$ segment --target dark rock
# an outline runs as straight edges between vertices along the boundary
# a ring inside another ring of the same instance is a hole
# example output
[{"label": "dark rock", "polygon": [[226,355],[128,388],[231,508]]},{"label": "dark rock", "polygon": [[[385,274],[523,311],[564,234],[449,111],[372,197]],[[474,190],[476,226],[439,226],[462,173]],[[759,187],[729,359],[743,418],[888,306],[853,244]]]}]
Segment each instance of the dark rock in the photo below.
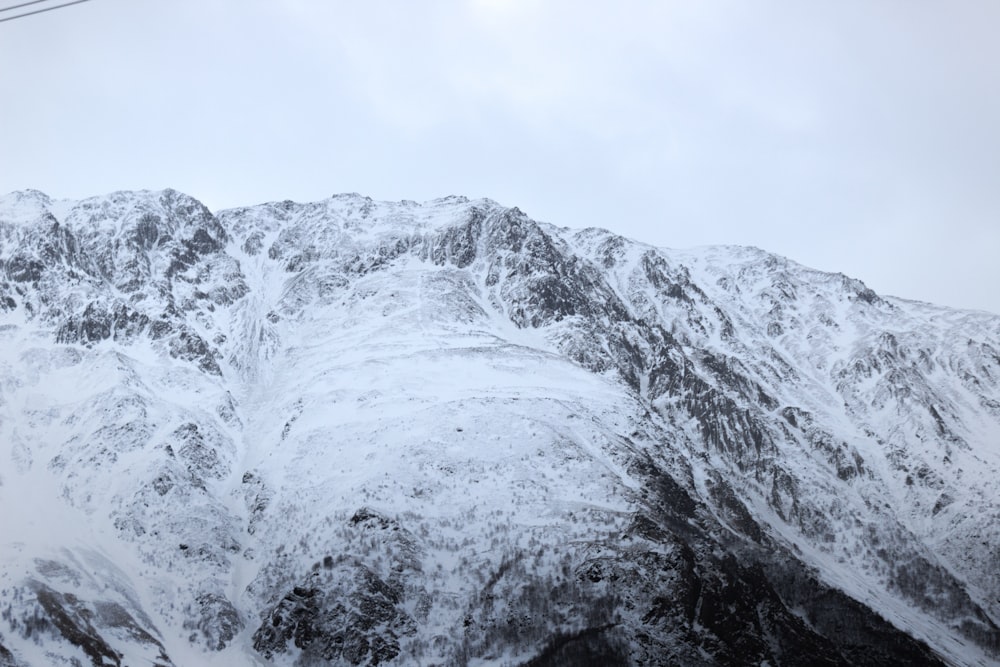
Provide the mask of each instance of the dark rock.
[{"label": "dark rock", "polygon": [[263,246],[263,232],[257,231],[247,236],[242,246],[242,250],[248,255],[253,256],[259,254]]},{"label": "dark rock", "polygon": [[782,558],[779,553],[765,568],[769,579],[788,606],[804,610],[806,620],[815,631],[828,637],[836,644],[836,652],[851,665],[877,666],[896,664],[921,665],[941,665],[945,664],[922,642],[914,639],[892,626],[870,609],[844,594],[821,583],[802,564],[792,557]]},{"label": "dark rock", "polygon": [[78,601],[73,597],[67,597],[36,581],[33,586],[38,602],[62,637],[72,644],[79,647],[91,660],[94,666],[112,665],[120,666],[122,656],[110,646],[91,623],[86,612],[82,613]]},{"label": "dark rock", "polygon": [[139,336],[149,324],[149,317],[123,304],[117,304],[111,311],[103,304],[89,303],[83,312],[67,319],[57,331],[56,340],[61,343],[81,343],[87,345],[111,338],[117,341],[129,342]]},{"label": "dark rock", "polygon": [[723,518],[729,526],[758,544],[763,543],[764,535],[759,524],[755,521],[744,503],[738,498],[731,485],[722,478],[710,480],[707,485],[710,499],[717,505]]},{"label": "dark rock", "polygon": [[221,595],[213,593],[203,593],[196,598],[194,609],[189,609],[188,616],[189,620],[185,621],[185,628],[197,631],[200,635],[200,640],[209,650],[222,651],[242,629],[244,625],[236,609],[228,599]]},{"label": "dark rock", "polygon": [[155,491],[161,496],[166,495],[174,485],[174,482],[168,472],[164,472],[159,475],[153,480],[152,485]]},{"label": "dark rock", "polygon": [[540,654],[528,661],[521,664],[521,667],[622,667],[632,664],[626,648],[627,643],[612,623],[604,626],[588,628],[570,633],[560,633],[550,639]]},{"label": "dark rock", "polygon": [[[177,445],[176,451],[178,456],[187,463],[188,470],[198,478],[208,478],[223,479],[226,473],[215,447],[206,437],[195,423],[188,423],[179,427],[170,435]],[[210,440],[217,440],[220,436],[216,434],[210,434]]]},{"label": "dark rock", "polygon": [[266,616],[253,637],[253,648],[269,660],[277,654],[286,652],[290,642],[303,651],[304,660],[345,661],[353,665],[373,665],[392,660],[400,653],[399,636],[415,632],[414,620],[403,610],[399,589],[388,584],[363,565],[345,560],[331,563],[331,567],[314,572],[282,598]]},{"label": "dark rock", "polygon": [[[14,655],[0,643],[0,667],[24,667],[23,664],[16,660]],[[0,641],[2,641],[2,635],[0,635]]]},{"label": "dark rock", "polygon": [[478,253],[478,245],[483,229],[484,213],[478,209],[471,209],[468,221],[464,224],[446,229],[443,233],[433,239],[428,253],[430,261],[439,265],[450,263],[459,268],[469,267],[476,258]]},{"label": "dark rock", "polygon": [[372,523],[383,529],[387,529],[394,524],[393,520],[367,507],[362,507],[351,517],[350,522],[353,526],[364,523]]},{"label": "dark rock", "polygon": [[248,534],[255,534],[257,525],[263,518],[265,512],[269,506],[272,498],[272,491],[266,486],[261,478],[252,472],[247,471],[243,474],[242,482],[245,487],[244,498],[249,513],[247,529]]},{"label": "dark rock", "polygon": [[45,269],[44,263],[36,259],[19,256],[15,256],[7,261],[4,266],[6,277],[18,283],[36,283],[41,279]]},{"label": "dark rock", "polygon": [[209,374],[219,376],[223,375],[210,345],[191,328],[182,325],[174,336],[170,339],[169,348],[171,356],[189,361],[196,362],[199,369]]},{"label": "dark rock", "polygon": [[[147,250],[152,249],[161,238],[161,231],[162,221],[160,217],[154,214],[148,213],[141,216],[132,231],[130,240],[134,245],[143,250]],[[170,237],[165,235],[164,241]]]},{"label": "dark rock", "polygon": [[[50,627],[65,640],[78,647],[88,656],[95,667],[120,666],[123,655],[116,651],[98,628],[104,628],[110,636],[120,637],[123,632],[131,641],[152,646],[159,652],[159,664],[165,667],[172,665],[162,645],[148,629],[139,624],[127,610],[117,603],[100,601],[90,604],[69,593],[59,593],[43,583],[32,581],[30,585],[45,616],[31,621],[35,628],[44,629]],[[30,632],[31,623],[25,629]]]}]

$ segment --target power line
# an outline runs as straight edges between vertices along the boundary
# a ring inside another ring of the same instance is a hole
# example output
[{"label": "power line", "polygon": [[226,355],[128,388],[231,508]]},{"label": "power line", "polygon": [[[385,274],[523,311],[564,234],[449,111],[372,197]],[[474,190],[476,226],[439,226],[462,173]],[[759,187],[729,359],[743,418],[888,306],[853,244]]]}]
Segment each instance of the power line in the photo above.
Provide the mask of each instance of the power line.
[{"label": "power line", "polygon": [[[0,23],[14,20],[37,14],[55,10],[89,1],[90,0],[73,0],[73,1],[58,5],[24,13],[14,16],[0,19]],[[0,11],[5,11],[33,4],[44,1],[45,0],[31,0],[33,1],[17,5],[8,7],[1,10]]]},{"label": "power line", "polygon": [[0,8],[0,12],[4,12],[40,3],[50,1],[48,0],[32,0],[29,2],[27,2],[2,8]]}]

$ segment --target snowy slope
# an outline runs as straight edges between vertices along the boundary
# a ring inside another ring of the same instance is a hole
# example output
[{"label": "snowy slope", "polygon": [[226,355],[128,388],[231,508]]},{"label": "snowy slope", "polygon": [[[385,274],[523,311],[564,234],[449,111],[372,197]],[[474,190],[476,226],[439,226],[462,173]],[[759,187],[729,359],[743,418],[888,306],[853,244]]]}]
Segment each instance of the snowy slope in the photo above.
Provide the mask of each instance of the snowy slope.
[{"label": "snowy slope", "polygon": [[681,252],[654,248],[601,231],[554,228],[491,201],[450,197],[421,204],[343,195],[312,204],[282,202],[212,213],[187,195],[169,191],[119,193],[71,203],[26,190],[0,199],[0,664],[491,664],[993,664],[1000,653],[1000,318],[882,297],[843,275],[823,274],[755,249],[720,246]]}]

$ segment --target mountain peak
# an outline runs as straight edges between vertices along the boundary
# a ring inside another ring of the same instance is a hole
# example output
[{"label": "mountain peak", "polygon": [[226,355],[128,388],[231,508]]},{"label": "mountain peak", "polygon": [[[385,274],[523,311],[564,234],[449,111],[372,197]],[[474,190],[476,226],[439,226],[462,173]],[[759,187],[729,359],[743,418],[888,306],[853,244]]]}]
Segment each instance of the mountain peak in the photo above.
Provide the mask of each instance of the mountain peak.
[{"label": "mountain peak", "polygon": [[819,272],[758,249],[723,246],[685,250],[659,249],[597,229],[575,230],[536,222],[516,207],[452,196],[420,203],[378,201],[352,193],[309,203],[273,202],[212,213],[193,197],[166,190],[117,193],[66,203],[30,191],[0,198],[0,414],[1,504],[34,510],[0,519],[0,664],[98,664],[207,664],[218,662],[394,664],[502,662],[544,664],[801,664],[989,664],[1000,652],[1000,571],[993,566],[1000,537],[1000,456],[993,445],[1000,422],[1000,319],[884,298],[844,275]]}]

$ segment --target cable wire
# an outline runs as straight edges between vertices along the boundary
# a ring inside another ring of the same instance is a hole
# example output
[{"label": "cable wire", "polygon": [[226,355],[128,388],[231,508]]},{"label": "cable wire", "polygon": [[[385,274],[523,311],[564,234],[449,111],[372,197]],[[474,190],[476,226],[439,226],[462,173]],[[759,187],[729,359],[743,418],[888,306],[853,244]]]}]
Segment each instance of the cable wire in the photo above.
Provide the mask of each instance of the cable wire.
[{"label": "cable wire", "polygon": [[[0,23],[14,20],[37,14],[55,10],[89,1],[90,0],[73,0],[73,1],[58,5],[20,14],[15,16],[0,19]],[[21,6],[25,6],[38,3],[44,0],[33,0],[29,2],[19,5],[8,7],[0,11],[6,11]]]},{"label": "cable wire", "polygon": [[26,2],[19,4],[6,7],[0,8],[0,12],[4,12],[32,5],[50,1],[51,0],[31,0],[30,2]]}]

